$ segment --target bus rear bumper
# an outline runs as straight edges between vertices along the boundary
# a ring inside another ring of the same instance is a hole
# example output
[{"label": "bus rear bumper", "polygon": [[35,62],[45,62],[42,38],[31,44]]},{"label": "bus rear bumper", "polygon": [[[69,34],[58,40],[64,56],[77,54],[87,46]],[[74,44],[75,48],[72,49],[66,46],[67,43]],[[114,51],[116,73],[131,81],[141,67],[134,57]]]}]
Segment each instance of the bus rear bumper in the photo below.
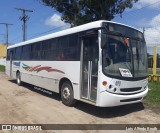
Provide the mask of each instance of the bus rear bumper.
[{"label": "bus rear bumper", "polygon": [[146,96],[148,92],[148,88],[144,91],[136,94],[130,95],[123,95],[113,94],[105,91],[100,93],[99,99],[97,103],[97,106],[104,107],[111,107],[123,105],[135,103],[141,102]]}]

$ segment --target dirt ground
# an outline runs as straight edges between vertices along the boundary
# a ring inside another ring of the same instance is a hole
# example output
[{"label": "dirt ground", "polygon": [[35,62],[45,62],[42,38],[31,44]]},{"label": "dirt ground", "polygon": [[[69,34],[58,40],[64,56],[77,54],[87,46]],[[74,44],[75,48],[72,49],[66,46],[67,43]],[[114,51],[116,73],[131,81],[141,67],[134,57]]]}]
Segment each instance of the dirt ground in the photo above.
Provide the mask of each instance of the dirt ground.
[{"label": "dirt ground", "polygon": [[[35,90],[33,86],[26,84],[22,86],[17,86],[15,80],[9,79],[5,73],[0,73],[0,124],[160,124],[160,114],[157,114],[147,109],[146,110],[142,103],[118,107],[110,108],[101,108],[90,105],[82,102],[78,102],[74,107],[68,107],[63,105],[58,94],[53,94],[51,95],[44,93]],[[76,131],[77,132],[108,132],[106,131],[86,131]],[[69,132],[67,131],[41,131],[46,133],[51,132]],[[119,131],[111,131],[114,133]],[[68,131],[74,133],[75,131]],[[0,131],[1,133],[5,131]],[[7,131],[4,132],[7,133]]]}]

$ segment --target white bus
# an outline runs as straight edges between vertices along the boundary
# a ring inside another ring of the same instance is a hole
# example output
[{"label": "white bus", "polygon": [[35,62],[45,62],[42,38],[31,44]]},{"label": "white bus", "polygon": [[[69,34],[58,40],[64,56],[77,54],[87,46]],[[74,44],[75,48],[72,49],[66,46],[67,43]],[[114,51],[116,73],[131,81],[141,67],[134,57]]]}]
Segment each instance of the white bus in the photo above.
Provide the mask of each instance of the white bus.
[{"label": "white bus", "polygon": [[129,26],[113,22],[102,20],[86,24],[62,31],[37,38],[7,47],[7,54],[6,73],[12,78],[16,79],[19,86],[22,81],[58,93],[60,93],[62,101],[65,105],[72,106],[75,102],[77,100],[83,101],[101,107],[108,107],[141,102],[148,92],[147,63],[147,53],[145,40],[142,32]]}]

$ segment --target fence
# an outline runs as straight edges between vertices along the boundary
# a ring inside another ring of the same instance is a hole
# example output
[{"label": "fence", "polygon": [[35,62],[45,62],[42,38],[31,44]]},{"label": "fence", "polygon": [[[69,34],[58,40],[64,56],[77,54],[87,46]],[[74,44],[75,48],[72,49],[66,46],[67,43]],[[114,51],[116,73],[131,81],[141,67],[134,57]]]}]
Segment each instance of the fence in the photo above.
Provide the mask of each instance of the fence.
[{"label": "fence", "polygon": [[6,58],[0,58],[0,65],[6,66]]},{"label": "fence", "polygon": [[154,46],[148,46],[147,48],[148,62],[148,69],[149,75],[148,77],[149,81],[160,81],[160,47],[156,46],[152,47]]}]

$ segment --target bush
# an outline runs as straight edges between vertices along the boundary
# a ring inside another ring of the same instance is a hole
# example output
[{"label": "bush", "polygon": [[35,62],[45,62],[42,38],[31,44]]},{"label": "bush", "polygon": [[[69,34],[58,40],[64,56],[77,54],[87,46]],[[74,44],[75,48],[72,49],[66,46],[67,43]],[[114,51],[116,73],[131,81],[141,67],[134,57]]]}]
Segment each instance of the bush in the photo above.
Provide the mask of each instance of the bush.
[{"label": "bush", "polygon": [[5,66],[0,65],[0,70],[1,72],[5,72]]}]

